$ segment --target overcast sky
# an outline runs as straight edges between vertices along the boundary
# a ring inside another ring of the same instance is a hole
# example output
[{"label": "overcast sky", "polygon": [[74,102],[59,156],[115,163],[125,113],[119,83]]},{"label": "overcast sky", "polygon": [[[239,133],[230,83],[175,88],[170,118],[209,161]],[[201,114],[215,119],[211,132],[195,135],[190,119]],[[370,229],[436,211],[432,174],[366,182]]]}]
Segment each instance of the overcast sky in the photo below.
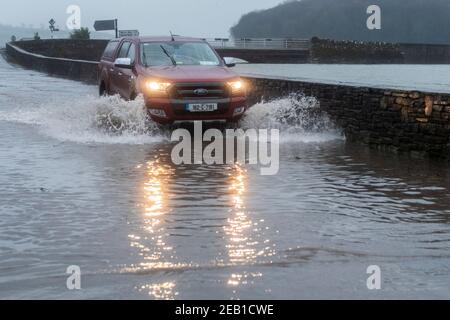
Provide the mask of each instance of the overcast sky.
[{"label": "overcast sky", "polygon": [[67,19],[66,8],[71,4],[79,5],[81,9],[81,25],[91,29],[95,20],[119,18],[119,29],[139,29],[142,35],[165,35],[171,30],[176,34],[203,37],[227,37],[229,33],[229,28],[235,24],[243,14],[255,10],[270,8],[284,1],[282,0],[118,0],[68,0],[42,0],[36,1],[28,0],[3,1],[0,11],[0,24],[19,25],[23,23],[27,25],[32,24],[36,27],[43,26],[47,29],[50,18],[54,18],[60,27],[64,29]]}]

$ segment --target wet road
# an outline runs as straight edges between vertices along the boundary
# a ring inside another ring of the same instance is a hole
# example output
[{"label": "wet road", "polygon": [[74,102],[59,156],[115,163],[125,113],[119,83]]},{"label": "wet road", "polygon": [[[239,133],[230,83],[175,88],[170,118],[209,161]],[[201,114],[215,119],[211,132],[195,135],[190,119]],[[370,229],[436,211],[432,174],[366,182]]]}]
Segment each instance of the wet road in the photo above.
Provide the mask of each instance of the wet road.
[{"label": "wet road", "polygon": [[[114,98],[98,99],[95,87],[55,78],[11,66],[0,60],[0,298],[79,299],[93,298],[180,299],[217,299],[374,298],[450,298],[450,177],[447,163],[378,152],[347,144],[339,133],[324,118],[319,129],[309,126],[303,114],[295,124],[282,127],[280,173],[275,176],[261,176],[257,167],[234,165],[174,166],[170,158],[171,145],[167,134],[146,123],[139,101],[127,103]],[[255,106],[241,126],[274,126],[269,110],[294,107],[291,100],[284,100]],[[66,267],[77,264],[82,271],[81,291],[69,291],[66,287]],[[366,270],[369,265],[378,265],[382,272],[382,290],[368,291]],[[122,132],[111,132],[104,122],[111,118],[124,124]]]}]

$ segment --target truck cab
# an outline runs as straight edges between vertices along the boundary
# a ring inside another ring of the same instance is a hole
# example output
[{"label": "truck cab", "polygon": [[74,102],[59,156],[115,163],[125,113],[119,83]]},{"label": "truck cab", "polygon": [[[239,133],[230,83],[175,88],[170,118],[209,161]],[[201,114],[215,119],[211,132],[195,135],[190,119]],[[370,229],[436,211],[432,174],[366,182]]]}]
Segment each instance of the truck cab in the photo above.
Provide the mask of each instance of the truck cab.
[{"label": "truck cab", "polygon": [[230,70],[233,64],[227,64],[207,42],[201,39],[180,37],[138,37],[111,40],[105,50],[99,64],[99,91],[101,95],[120,95],[123,99],[131,100],[142,94],[148,114],[156,122],[163,124],[198,120],[207,121],[237,122],[247,110],[246,89],[244,83],[237,74]]}]

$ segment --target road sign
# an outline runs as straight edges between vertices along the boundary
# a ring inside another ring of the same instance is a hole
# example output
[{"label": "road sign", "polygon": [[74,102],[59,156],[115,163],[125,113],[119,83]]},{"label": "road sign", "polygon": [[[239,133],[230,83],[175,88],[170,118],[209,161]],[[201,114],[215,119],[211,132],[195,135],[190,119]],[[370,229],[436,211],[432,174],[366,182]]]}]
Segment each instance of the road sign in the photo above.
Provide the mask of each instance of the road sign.
[{"label": "road sign", "polygon": [[100,21],[95,21],[94,25],[94,29],[97,31],[102,31],[115,30],[117,25],[116,20],[98,20]]},{"label": "road sign", "polygon": [[55,32],[59,31],[59,29],[54,26],[56,23],[56,21],[52,18],[49,22],[49,26],[50,24],[49,28],[52,33]]},{"label": "road sign", "polygon": [[118,38],[118,20],[116,19],[112,20],[101,20],[95,21],[94,25],[94,29],[97,31],[102,31],[115,30],[115,37]]},{"label": "road sign", "polygon": [[119,30],[119,37],[138,37],[139,35],[139,31],[137,30]]}]

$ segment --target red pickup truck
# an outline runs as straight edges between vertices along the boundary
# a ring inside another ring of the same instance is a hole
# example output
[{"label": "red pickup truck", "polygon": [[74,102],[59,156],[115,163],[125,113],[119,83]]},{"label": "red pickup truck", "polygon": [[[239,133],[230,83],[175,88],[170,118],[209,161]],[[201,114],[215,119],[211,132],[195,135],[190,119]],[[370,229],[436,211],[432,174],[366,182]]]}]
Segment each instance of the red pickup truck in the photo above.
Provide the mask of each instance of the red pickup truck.
[{"label": "red pickup truck", "polygon": [[99,85],[99,91],[101,95],[113,95],[118,94],[126,100],[135,99],[140,93],[144,96],[146,108],[150,117],[155,121],[161,124],[169,124],[194,120],[235,122],[241,118],[247,109],[246,92],[245,86],[241,79],[228,68],[235,66],[231,63],[226,63],[227,58],[222,59],[212,47],[205,41],[200,39],[181,37],[137,37],[117,39],[110,41],[106,48],[100,61],[98,77]]}]

